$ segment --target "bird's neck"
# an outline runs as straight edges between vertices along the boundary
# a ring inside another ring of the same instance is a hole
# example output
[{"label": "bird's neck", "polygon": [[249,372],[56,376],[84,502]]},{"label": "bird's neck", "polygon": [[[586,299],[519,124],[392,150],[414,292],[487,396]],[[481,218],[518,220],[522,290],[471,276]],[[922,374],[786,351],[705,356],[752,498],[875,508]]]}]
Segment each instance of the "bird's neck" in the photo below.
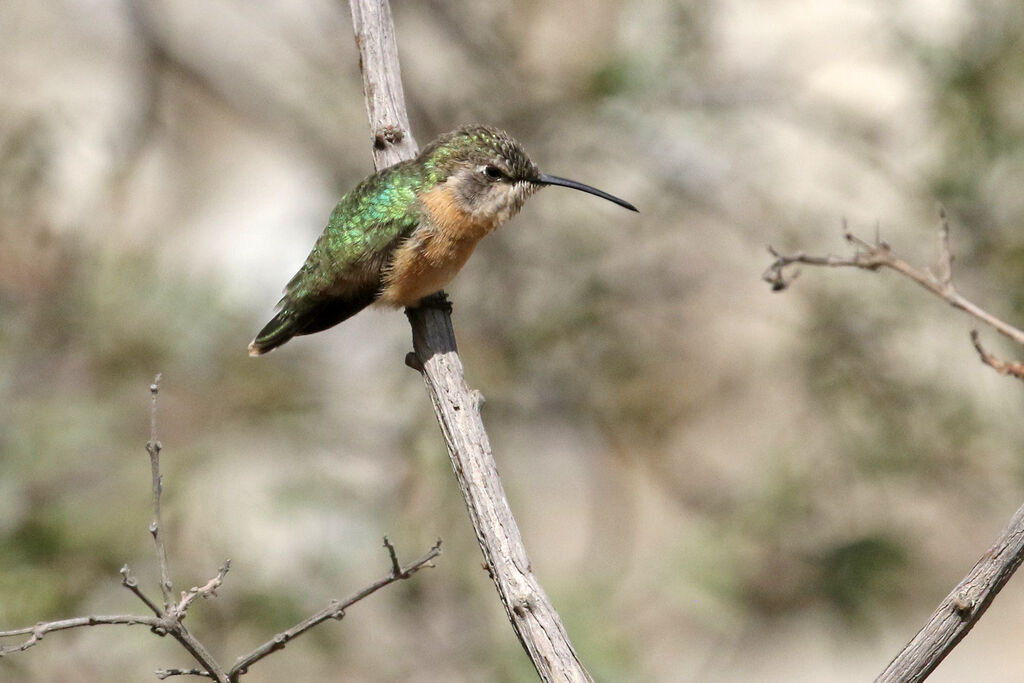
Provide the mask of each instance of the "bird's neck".
[{"label": "bird's neck", "polygon": [[469,212],[461,204],[453,188],[446,183],[441,183],[418,196],[422,206],[427,215],[429,228],[444,241],[461,241],[468,240],[476,242],[500,224],[497,216]]}]

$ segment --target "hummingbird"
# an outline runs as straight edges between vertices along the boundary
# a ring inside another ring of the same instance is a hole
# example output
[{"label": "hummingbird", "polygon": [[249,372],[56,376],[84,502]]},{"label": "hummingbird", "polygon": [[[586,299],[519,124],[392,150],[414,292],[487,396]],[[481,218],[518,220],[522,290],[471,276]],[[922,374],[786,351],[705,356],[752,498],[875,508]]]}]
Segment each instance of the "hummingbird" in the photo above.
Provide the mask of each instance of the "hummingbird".
[{"label": "hummingbird", "polygon": [[544,186],[556,185],[587,192],[634,211],[639,210],[629,202],[577,181],[541,173],[520,144],[505,131],[473,124],[442,135],[424,147],[414,159],[404,161],[373,174],[340,199],[305,262],[286,286],[275,315],[248,346],[249,356],[259,356],[289,341],[292,337],[324,331],[373,304],[395,307],[415,307],[422,298],[443,289],[466,263],[480,239],[518,214],[527,198]]}]

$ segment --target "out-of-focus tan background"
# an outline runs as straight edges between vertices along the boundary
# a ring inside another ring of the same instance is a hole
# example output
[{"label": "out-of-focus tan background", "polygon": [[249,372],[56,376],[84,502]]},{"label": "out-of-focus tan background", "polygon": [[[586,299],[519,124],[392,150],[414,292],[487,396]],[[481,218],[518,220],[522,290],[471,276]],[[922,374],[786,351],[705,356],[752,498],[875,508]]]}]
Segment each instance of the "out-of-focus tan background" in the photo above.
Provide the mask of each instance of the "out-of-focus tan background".
[{"label": "out-of-focus tan background", "polygon": [[[551,188],[536,196],[512,224],[486,239],[449,291],[468,380],[488,397],[483,415],[536,571],[559,609],[584,662],[603,681],[856,681],[875,676],[994,538],[1023,497],[1021,386],[980,365],[968,341],[969,321],[894,274],[808,270],[787,294],[772,294],[759,277],[769,261],[764,245],[841,252],[840,219],[869,238],[876,231],[916,264],[934,260],[938,202],[951,212],[957,281],[965,293],[1009,320],[1024,321],[1024,9],[1019,0],[818,0],[482,2],[394,2],[405,88],[418,141],[473,121],[513,131],[545,171],[586,181],[637,203],[639,217],[584,194]],[[354,607],[343,622],[324,625],[255,668],[247,681],[521,681],[533,676],[488,581],[420,379],[401,362],[411,342],[403,315],[373,311],[255,361],[244,352],[342,193],[371,171],[368,130],[346,2],[6,0],[0,17],[0,629],[78,614],[141,611],[116,573],[126,561],[152,591],[157,578],[149,536],[148,383],[164,372],[160,419],[170,566],[180,588],[204,582],[226,556],[235,562],[218,599],[195,606],[188,622],[224,662],[387,571],[383,534],[409,559],[444,538],[439,566]],[[176,644],[138,629],[107,627],[52,635],[31,651],[0,661],[0,681],[143,681],[158,667],[190,664]],[[931,680],[1023,680],[1024,589],[1017,578]],[[1020,355],[985,333],[992,350]]]}]

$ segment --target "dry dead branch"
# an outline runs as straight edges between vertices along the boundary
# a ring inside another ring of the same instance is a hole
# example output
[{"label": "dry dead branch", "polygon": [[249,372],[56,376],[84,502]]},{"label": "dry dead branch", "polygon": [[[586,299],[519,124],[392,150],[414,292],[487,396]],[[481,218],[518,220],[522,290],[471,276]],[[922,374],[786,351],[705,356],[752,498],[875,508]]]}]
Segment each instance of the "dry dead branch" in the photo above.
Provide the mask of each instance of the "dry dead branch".
[{"label": "dry dead branch", "polygon": [[[479,411],[481,395],[467,386],[457,349],[447,300],[442,293],[428,304],[406,311],[412,327],[414,351],[405,363],[420,371],[431,400],[488,569],[515,632],[543,681],[592,681],[576,653],[555,608],[534,575],[517,524],[506,498]],[[374,140],[373,149],[375,165],[379,169],[415,155],[416,149],[410,130],[404,101],[392,18],[387,0],[350,0],[357,45],[360,52],[368,116]]]}]

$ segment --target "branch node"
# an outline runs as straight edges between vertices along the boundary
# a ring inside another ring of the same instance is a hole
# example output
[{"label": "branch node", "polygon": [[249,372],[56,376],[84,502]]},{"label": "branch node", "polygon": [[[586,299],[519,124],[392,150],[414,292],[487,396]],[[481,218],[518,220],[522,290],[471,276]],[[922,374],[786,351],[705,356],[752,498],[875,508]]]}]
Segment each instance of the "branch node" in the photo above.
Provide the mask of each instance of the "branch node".
[{"label": "branch node", "polygon": [[391,576],[395,578],[404,578],[400,563],[399,563],[396,550],[386,535],[383,540],[383,545],[388,551],[392,566]]},{"label": "branch node", "polygon": [[422,363],[415,352],[410,351],[406,355],[404,361],[406,366],[422,374],[424,368]]},{"label": "branch node", "polygon": [[134,587],[138,585],[135,577],[131,574],[129,566],[125,563],[119,571],[122,577],[122,585],[129,587]]},{"label": "branch node", "polygon": [[975,601],[965,594],[962,593],[953,600],[953,607],[957,614],[963,618],[967,618],[976,605]]},{"label": "branch node", "polygon": [[1009,375],[1019,379],[1024,380],[1024,362],[1018,361],[1009,361],[1001,359],[987,351],[980,342],[980,335],[977,329],[972,329],[970,334],[971,340],[982,362],[995,370],[1000,374],[1005,376]]},{"label": "branch node", "polygon": [[398,126],[390,124],[381,127],[376,130],[374,136],[374,147],[378,150],[384,150],[390,145],[394,145],[400,143],[405,137],[405,132]]},{"label": "branch node", "polygon": [[217,678],[206,670],[197,668],[186,669],[176,668],[169,668],[167,669],[157,669],[154,673],[158,679],[163,680],[175,676],[197,676],[215,679]]}]

